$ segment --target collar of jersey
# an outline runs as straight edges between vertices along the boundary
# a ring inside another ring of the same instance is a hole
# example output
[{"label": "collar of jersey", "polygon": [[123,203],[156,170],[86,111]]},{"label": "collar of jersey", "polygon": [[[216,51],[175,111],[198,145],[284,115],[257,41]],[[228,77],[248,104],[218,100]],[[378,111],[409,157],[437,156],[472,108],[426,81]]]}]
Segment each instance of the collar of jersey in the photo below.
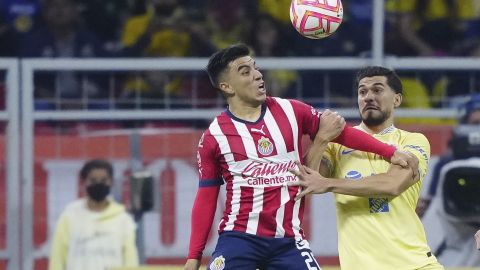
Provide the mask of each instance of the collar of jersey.
[{"label": "collar of jersey", "polygon": [[261,114],[258,119],[254,122],[249,121],[241,119],[232,114],[228,107],[227,108],[225,112],[229,117],[236,121],[246,124],[256,124],[263,120],[264,116],[266,112],[267,107],[265,103],[263,103],[262,106],[261,110]]},{"label": "collar of jersey", "polygon": [[[392,125],[386,128],[380,132],[375,134],[376,135],[385,135],[391,133],[396,130],[396,128],[392,123]],[[356,127],[361,130],[366,131],[359,125]]]}]

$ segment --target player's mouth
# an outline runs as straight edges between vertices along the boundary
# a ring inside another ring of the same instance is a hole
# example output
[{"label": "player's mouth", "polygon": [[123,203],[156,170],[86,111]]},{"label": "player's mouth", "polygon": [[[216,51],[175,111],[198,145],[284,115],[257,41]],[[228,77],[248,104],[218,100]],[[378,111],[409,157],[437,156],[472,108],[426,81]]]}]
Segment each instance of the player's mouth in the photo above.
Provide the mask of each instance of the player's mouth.
[{"label": "player's mouth", "polygon": [[266,93],[265,82],[263,82],[259,85],[258,89],[260,93],[261,92],[262,94]]},{"label": "player's mouth", "polygon": [[363,109],[363,112],[372,111],[378,111],[379,109],[378,107],[371,105],[367,106]]}]

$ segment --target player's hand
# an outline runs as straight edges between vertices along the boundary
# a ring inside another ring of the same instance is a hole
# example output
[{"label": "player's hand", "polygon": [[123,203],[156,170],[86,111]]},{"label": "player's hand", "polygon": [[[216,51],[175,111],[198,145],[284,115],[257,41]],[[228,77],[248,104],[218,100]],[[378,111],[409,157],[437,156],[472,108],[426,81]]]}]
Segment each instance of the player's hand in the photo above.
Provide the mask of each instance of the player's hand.
[{"label": "player's hand", "polygon": [[480,230],[478,230],[475,235],[476,245],[477,249],[480,250]]},{"label": "player's hand", "polygon": [[188,259],[184,267],[184,270],[198,270],[200,267],[200,260],[194,259]]},{"label": "player's hand", "polygon": [[410,168],[412,171],[413,175],[413,179],[417,179],[419,177],[419,173],[418,169],[419,161],[417,157],[411,153],[406,151],[396,150],[393,155],[391,159],[391,163],[394,164],[401,166],[404,168]]},{"label": "player's hand", "polygon": [[333,112],[327,109],[320,116],[319,128],[315,138],[315,140],[319,140],[329,142],[335,139],[343,131],[345,124],[345,119],[336,112]]},{"label": "player's hand", "polygon": [[298,186],[302,187],[302,192],[295,197],[295,200],[298,200],[307,195],[312,194],[319,194],[328,192],[329,190],[327,179],[317,172],[303,165],[297,161],[295,162],[299,169],[297,170],[292,168],[288,170],[297,177],[297,182],[290,182],[286,185],[291,186]]}]

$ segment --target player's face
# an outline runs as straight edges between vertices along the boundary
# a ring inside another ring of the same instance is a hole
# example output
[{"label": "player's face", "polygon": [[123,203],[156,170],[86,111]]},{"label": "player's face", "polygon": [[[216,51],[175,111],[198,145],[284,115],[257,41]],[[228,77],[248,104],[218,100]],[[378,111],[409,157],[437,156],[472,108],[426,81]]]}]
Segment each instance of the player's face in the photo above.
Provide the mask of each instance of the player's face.
[{"label": "player's face", "polygon": [[401,104],[401,94],[398,94],[388,86],[386,77],[382,76],[375,76],[373,77],[366,77],[360,80],[358,88],[358,101],[359,111],[363,122],[368,126],[379,126],[391,119],[393,110]]},{"label": "player's face", "polygon": [[260,105],[265,101],[266,95],[266,89],[262,74],[255,65],[255,61],[249,56],[248,56],[238,58],[230,63],[227,70],[224,82],[220,83],[221,89],[225,91],[230,96],[233,98],[234,102],[239,102],[248,105],[256,106]]}]

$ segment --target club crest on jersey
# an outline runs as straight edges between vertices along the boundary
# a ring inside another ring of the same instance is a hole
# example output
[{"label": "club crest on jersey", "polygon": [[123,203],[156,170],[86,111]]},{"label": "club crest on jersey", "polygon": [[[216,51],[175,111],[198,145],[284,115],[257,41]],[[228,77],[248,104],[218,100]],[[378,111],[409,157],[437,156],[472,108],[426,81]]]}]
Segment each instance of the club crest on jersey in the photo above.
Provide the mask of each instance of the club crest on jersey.
[{"label": "club crest on jersey", "polygon": [[217,257],[211,262],[209,269],[210,268],[212,270],[223,270],[225,267],[225,259],[222,255]]},{"label": "club crest on jersey", "polygon": [[273,152],[274,146],[270,139],[262,136],[260,140],[258,142],[258,151],[263,155],[269,155]]}]

